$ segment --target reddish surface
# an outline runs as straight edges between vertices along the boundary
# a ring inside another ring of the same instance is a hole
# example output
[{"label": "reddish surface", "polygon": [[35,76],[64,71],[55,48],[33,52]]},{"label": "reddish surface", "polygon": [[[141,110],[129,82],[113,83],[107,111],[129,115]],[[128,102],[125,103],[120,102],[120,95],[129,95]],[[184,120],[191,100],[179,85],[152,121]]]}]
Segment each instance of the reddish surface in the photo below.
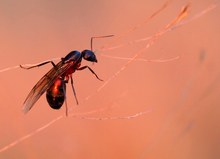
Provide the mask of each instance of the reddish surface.
[{"label": "reddish surface", "polygon": [[[133,115],[141,111],[152,110],[148,114],[132,119],[100,120],[84,120],[80,118],[64,117],[35,135],[0,153],[0,158],[29,158],[33,159],[64,158],[91,159],[156,159],[161,158],[166,159],[196,159],[220,158],[220,126],[219,121],[220,111],[219,107],[220,81],[220,49],[219,44],[220,36],[219,5],[217,8],[203,16],[177,29],[167,33],[158,39],[153,46],[146,50],[140,57],[146,59],[168,59],[173,57],[180,56],[178,60],[167,62],[150,62],[134,61],[126,66],[124,70],[100,89],[103,83],[95,78],[88,70],[74,72],[74,84],[79,101],[79,106],[76,106],[70,84],[67,85],[67,100],[69,108],[73,109],[71,113],[82,113],[105,108],[102,112],[92,113],[90,117],[117,117]],[[91,66],[101,79],[106,81],[125,65],[126,60],[110,59],[103,56],[103,54],[112,56],[131,57],[144,47],[144,43],[133,43],[120,48],[106,51],[100,51],[101,46],[108,44],[114,46],[127,43],[132,40],[137,40],[154,34],[170,22],[179,12],[181,7],[189,1],[172,1],[167,8],[142,27],[122,38],[117,39],[117,35],[143,21],[166,2],[162,0],[121,1],[115,0],[81,1],[17,0],[2,0],[0,4],[0,69],[20,64],[35,63],[56,57],[63,57],[72,50],[83,50],[90,47],[90,37],[94,36],[114,34],[115,37],[104,39],[98,39],[94,41],[94,48],[99,62],[95,65],[83,61],[82,66],[87,65]],[[65,113],[65,107],[58,111],[52,109],[48,106],[44,94],[29,113],[25,115],[21,112],[22,104],[28,93],[38,80],[50,69],[51,65],[47,66],[30,70],[17,69],[0,73],[1,88],[0,93],[1,97],[0,134],[0,149],[41,127]],[[209,6],[214,1],[202,0],[192,0],[188,18],[200,12]]]}]

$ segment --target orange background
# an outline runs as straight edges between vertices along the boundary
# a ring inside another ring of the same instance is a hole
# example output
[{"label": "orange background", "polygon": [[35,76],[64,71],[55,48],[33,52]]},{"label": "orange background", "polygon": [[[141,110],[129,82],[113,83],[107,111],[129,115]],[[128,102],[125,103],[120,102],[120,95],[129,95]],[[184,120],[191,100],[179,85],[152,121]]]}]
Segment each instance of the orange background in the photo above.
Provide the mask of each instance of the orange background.
[{"label": "orange background", "polygon": [[[147,114],[132,119],[100,120],[83,120],[82,115],[75,118],[71,117],[64,117],[33,136],[0,153],[0,158],[29,158],[33,159],[64,158],[93,159],[154,159],[161,158],[196,159],[220,158],[220,126],[219,121],[220,111],[219,106],[220,82],[220,49],[219,45],[220,37],[219,5],[214,10],[187,24],[160,37],[155,43],[139,57],[146,59],[168,59],[173,57],[180,56],[178,60],[166,62],[152,62],[134,61],[128,65],[125,70],[108,82],[106,86],[96,92],[104,83],[99,81],[87,70],[74,73],[74,84],[80,104],[76,106],[70,85],[67,88],[67,100],[69,108],[74,109],[69,113],[85,113],[95,110],[94,114],[88,114],[83,117],[124,117],[148,110]],[[114,46],[127,43],[132,40],[137,40],[154,34],[177,16],[182,6],[188,3],[188,1],[174,0],[169,3],[168,7],[146,24],[122,38],[116,38],[120,34],[144,20],[162,6],[166,2],[162,0],[149,1],[144,0],[136,1],[119,0],[76,1],[22,0],[18,1],[12,0],[1,0],[0,5],[0,69],[16,65],[30,63],[36,63],[56,57],[63,57],[72,50],[82,50],[90,48],[90,36],[115,34],[115,37],[95,40],[94,45],[99,63],[94,65],[84,61],[81,65],[90,65],[101,78],[107,81],[128,61],[108,58],[101,55],[107,55],[125,57],[132,57],[147,43],[135,43],[116,49],[101,51],[101,46],[105,45]],[[53,110],[48,106],[44,94],[29,113],[25,115],[21,112],[22,104],[29,92],[38,80],[51,68],[50,64],[43,67],[27,71],[21,69],[17,69],[0,73],[1,88],[0,93],[1,110],[0,121],[0,149],[34,131],[65,113],[65,107],[58,111]],[[192,0],[189,13],[189,18],[207,8],[213,1],[203,0]]]}]

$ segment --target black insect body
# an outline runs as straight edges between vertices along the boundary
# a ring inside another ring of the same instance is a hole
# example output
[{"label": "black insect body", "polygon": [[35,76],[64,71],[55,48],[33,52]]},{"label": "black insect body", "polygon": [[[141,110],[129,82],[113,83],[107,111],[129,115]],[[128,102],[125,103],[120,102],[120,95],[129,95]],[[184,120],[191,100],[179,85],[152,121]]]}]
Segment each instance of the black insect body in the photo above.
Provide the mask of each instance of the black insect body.
[{"label": "black insect body", "polygon": [[[25,67],[21,65],[20,66],[20,67],[25,69],[29,69],[42,66],[43,65],[50,63],[53,65],[53,68],[42,77],[32,89],[31,91],[24,102],[24,106],[23,109],[24,113],[27,113],[33,106],[45,91],[46,93],[46,97],[49,104],[51,108],[56,109],[60,109],[62,106],[66,98],[66,83],[68,83],[69,79],[71,80],[71,84],[72,88],[75,98],[77,104],[79,103],[78,102],[75,90],[73,84],[72,74],[77,70],[83,70],[87,68],[95,75],[98,80],[102,81],[92,69],[88,66],[82,66],[81,68],[81,63],[82,59],[92,62],[97,62],[97,58],[92,50],[92,42],[94,38],[99,38],[110,37],[114,35],[107,35],[109,36],[105,36],[93,37],[91,39],[91,50],[85,50],[81,52],[77,51],[72,51],[63,58],[61,58],[61,61],[55,65],[53,61],[48,61],[29,67]],[[66,105],[66,115],[68,114],[67,103]]]}]

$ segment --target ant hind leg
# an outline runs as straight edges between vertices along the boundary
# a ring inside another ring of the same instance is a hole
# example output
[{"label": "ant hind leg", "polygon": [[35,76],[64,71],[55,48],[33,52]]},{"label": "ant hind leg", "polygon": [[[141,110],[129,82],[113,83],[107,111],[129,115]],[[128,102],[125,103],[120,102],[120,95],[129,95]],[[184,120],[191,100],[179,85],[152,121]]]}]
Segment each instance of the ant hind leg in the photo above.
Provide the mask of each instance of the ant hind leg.
[{"label": "ant hind leg", "polygon": [[27,67],[20,65],[20,68],[27,69],[32,69],[33,68],[42,66],[46,64],[50,63],[54,66],[52,67],[56,67],[56,66],[53,61],[48,61],[35,65],[33,65],[29,67]]}]

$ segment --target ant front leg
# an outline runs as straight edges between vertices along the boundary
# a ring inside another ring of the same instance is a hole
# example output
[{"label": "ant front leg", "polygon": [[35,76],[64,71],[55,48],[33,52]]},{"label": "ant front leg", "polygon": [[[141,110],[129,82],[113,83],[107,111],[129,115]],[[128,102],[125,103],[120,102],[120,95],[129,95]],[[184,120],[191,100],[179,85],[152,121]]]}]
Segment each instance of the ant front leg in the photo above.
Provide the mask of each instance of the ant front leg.
[{"label": "ant front leg", "polygon": [[77,69],[78,70],[83,70],[87,68],[95,75],[98,80],[103,81],[103,80],[99,78],[97,74],[88,66],[84,66]]},{"label": "ant front leg", "polygon": [[35,65],[29,67],[25,67],[21,65],[20,66],[21,68],[26,69],[32,69],[33,68],[42,66],[46,64],[50,63],[54,66],[52,67],[56,67],[56,66],[53,61],[48,61]]},{"label": "ant front leg", "polygon": [[66,83],[68,83],[68,79],[62,79],[62,84],[64,96],[64,99],[66,111],[65,112],[66,116],[68,116],[68,109],[66,95]]}]

